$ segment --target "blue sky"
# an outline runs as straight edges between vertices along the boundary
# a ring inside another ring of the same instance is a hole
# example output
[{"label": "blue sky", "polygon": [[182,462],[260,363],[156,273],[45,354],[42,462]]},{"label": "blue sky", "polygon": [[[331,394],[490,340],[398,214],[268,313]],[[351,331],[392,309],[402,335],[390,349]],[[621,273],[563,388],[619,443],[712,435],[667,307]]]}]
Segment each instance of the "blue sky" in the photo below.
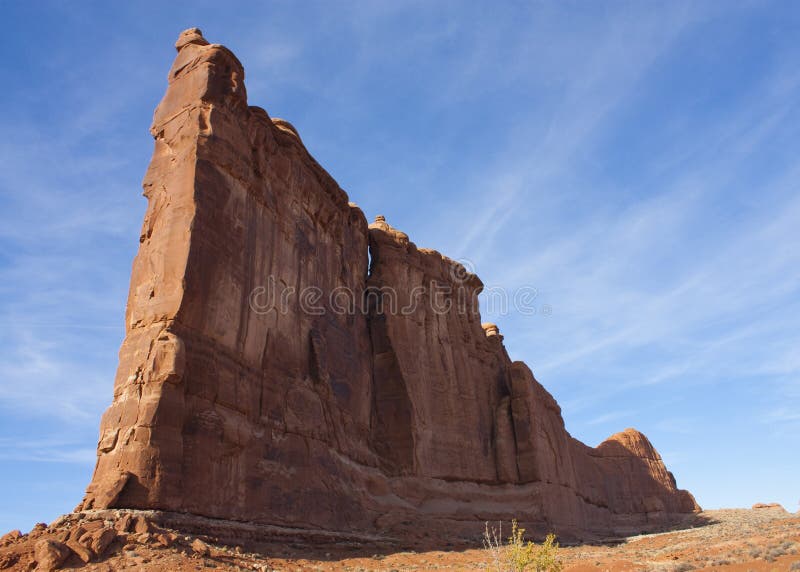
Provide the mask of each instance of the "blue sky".
[{"label": "blue sky", "polygon": [[184,27],[199,26],[210,41],[226,44],[243,60],[250,102],[294,123],[310,151],[370,217],[380,213],[418,244],[470,262],[487,286],[536,287],[538,314],[483,315],[499,324],[512,358],[525,360],[560,403],[570,432],[591,445],[630,425],[648,434],[679,480],[708,509],[775,500],[796,511],[800,500],[800,71],[800,5],[792,2],[509,2],[505,4],[439,2],[201,3],[2,2],[0,119],[0,532],[50,520],[77,505],[92,472],[99,417],[111,398],[129,276],[145,206],[140,184],[152,150],[148,127],[174,55],[173,42]]}]

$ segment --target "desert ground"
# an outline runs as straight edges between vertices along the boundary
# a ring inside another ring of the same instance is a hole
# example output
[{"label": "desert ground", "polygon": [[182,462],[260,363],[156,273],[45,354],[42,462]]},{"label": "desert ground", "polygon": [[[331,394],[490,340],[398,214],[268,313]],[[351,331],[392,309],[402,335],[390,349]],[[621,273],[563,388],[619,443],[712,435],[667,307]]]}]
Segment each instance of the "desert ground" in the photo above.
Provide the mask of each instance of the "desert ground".
[{"label": "desert ground", "polygon": [[[58,569],[94,571],[137,570],[158,572],[215,569],[227,571],[368,571],[487,570],[492,556],[476,539],[474,548],[408,551],[375,547],[359,542],[324,542],[295,539],[242,546],[205,536],[199,537],[155,525],[132,510],[119,519],[102,519],[90,514],[66,515],[49,526],[38,525],[28,534],[12,532],[0,539],[0,570],[35,570],[37,556],[41,558],[43,539],[51,539],[73,548]],[[779,507],[715,510],[699,513],[691,528],[668,532],[605,540],[592,545],[561,546],[558,555],[565,571],[651,571],[726,570],[745,571],[800,570],[800,514],[789,513]],[[104,535],[102,530],[115,530]]]}]

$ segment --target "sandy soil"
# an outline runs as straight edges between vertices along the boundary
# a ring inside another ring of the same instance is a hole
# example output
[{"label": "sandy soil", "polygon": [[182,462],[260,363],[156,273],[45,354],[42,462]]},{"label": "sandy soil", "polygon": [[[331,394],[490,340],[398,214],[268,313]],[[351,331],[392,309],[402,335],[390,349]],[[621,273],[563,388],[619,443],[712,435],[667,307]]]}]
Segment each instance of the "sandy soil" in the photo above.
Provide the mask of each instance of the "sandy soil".
[{"label": "sandy soil", "polygon": [[[157,572],[205,570],[310,571],[371,571],[484,570],[491,559],[489,553],[482,549],[398,552],[390,550],[372,554],[369,546],[362,543],[344,542],[322,546],[300,541],[266,544],[251,552],[237,546],[217,544],[205,536],[199,544],[198,537],[164,529],[152,528],[146,532],[122,532],[98,561],[85,564],[74,555],[64,563],[63,569],[93,571],[137,570]],[[561,547],[559,554],[566,571],[649,571],[672,572],[707,569],[745,571],[800,570],[800,514],[791,514],[777,508],[708,511],[701,513],[694,529],[608,540],[602,544]],[[59,534],[58,526],[51,526],[5,542],[0,548],[0,570],[32,570],[34,566],[33,550],[37,539]]]}]

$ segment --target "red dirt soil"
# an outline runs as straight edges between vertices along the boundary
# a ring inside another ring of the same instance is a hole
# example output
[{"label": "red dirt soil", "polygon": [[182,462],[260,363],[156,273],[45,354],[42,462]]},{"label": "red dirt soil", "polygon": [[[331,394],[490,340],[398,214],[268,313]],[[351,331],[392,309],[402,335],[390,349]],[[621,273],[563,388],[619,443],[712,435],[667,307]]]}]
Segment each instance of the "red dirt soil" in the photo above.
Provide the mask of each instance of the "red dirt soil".
[{"label": "red dirt soil", "polygon": [[[416,550],[398,548],[379,539],[356,538],[320,532],[304,532],[275,528],[260,530],[261,538],[246,526],[226,523],[209,526],[209,522],[175,515],[172,522],[180,525],[183,530],[196,526],[212,533],[199,536],[158,524],[164,522],[155,512],[121,510],[78,513],[62,517],[49,526],[39,525],[30,533],[22,535],[11,533],[0,539],[0,570],[35,570],[35,546],[50,538],[74,546],[88,538],[82,529],[96,530],[100,527],[114,531],[116,536],[100,555],[90,553],[88,564],[72,551],[60,569],[95,571],[138,570],[158,572],[203,570],[322,571],[486,570],[491,558],[489,552],[480,548],[480,538],[465,547],[460,539],[438,550],[418,546]],[[566,571],[649,571],[672,572],[709,569],[739,571],[800,570],[800,515],[788,513],[779,507],[756,509],[737,509],[706,511],[696,516],[690,528],[662,533],[606,540],[599,543],[560,547],[559,556]]]}]

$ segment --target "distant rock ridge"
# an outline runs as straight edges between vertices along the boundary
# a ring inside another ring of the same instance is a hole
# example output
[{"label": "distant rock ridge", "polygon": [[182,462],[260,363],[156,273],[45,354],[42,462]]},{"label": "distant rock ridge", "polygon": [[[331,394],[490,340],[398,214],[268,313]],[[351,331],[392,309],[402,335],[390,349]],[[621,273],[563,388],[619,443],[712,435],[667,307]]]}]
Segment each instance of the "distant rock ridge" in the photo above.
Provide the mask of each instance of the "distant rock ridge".
[{"label": "distant rock ridge", "polygon": [[180,34],[166,94],[153,115],[155,149],[143,185],[148,204],[132,275],[113,401],[102,418],[96,469],[80,509],[131,508],[164,510],[232,520],[327,530],[379,532],[404,537],[475,532],[484,521],[517,518],[532,530],[602,534],[659,527],[699,508],[690,493],[680,489],[646,436],[629,428],[591,449],[566,432],[559,406],[524,363],[510,361],[497,325],[481,323],[477,297],[484,285],[475,274],[437,251],[419,248],[381,215],[372,223],[307,151],[295,127],[247,103],[243,66],[229,49],[207,42],[196,27]]}]

